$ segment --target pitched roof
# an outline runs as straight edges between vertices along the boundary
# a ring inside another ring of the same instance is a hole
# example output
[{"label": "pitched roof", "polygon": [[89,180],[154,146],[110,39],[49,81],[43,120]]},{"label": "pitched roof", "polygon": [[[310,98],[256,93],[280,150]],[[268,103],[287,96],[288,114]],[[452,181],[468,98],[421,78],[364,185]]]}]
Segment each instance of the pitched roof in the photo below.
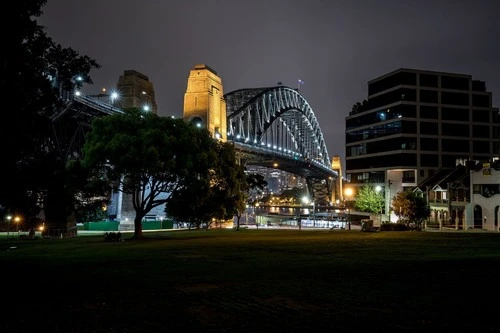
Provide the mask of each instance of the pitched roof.
[{"label": "pitched roof", "polygon": [[462,164],[458,164],[454,169],[439,169],[434,175],[427,178],[418,184],[416,188],[422,191],[427,191],[427,189],[446,189],[448,185],[456,181],[464,182],[466,180],[463,178],[468,176],[468,172],[466,167]]}]

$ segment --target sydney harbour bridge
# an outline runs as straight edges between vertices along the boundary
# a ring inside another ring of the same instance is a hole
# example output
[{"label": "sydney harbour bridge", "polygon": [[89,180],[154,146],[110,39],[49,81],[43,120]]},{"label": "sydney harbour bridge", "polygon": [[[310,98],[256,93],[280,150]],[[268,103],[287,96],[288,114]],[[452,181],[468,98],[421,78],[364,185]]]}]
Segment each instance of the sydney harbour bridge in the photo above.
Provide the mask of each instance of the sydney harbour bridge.
[{"label": "sydney harbour bridge", "polygon": [[[208,128],[215,137],[234,143],[240,163],[285,171],[305,179],[310,194],[318,205],[330,205],[341,197],[338,187],[340,166],[334,169],[317,119],[311,107],[299,90],[281,85],[271,87],[240,89],[223,95],[222,84],[215,71],[204,65],[198,65],[191,71],[185,96],[184,109],[184,120],[189,121],[197,121]],[[123,112],[124,106],[92,96],[80,95],[76,93],[67,97],[66,105],[53,118],[54,140],[55,148],[66,158],[81,154],[86,133],[91,129],[91,122],[94,118]],[[132,84],[140,86],[127,90],[137,97],[135,101],[130,102],[125,107],[138,106],[146,95],[155,97],[151,82],[147,82],[147,77],[135,71],[124,71],[130,75],[138,75],[143,79]]]}]

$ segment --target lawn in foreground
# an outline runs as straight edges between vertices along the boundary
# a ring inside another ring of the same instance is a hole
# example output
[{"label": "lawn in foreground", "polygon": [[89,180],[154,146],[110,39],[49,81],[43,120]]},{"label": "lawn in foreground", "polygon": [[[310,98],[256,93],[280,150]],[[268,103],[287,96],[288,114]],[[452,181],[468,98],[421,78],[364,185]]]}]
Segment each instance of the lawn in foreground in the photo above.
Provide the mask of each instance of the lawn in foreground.
[{"label": "lawn in foreground", "polygon": [[115,242],[105,242],[102,236],[89,236],[70,239],[0,240],[0,261],[4,291],[0,332],[26,332],[36,330],[51,332],[357,332],[365,331],[378,332],[496,331],[498,289],[496,272],[500,262],[500,234],[492,233],[364,232],[352,231],[211,230],[163,232],[147,240]]}]

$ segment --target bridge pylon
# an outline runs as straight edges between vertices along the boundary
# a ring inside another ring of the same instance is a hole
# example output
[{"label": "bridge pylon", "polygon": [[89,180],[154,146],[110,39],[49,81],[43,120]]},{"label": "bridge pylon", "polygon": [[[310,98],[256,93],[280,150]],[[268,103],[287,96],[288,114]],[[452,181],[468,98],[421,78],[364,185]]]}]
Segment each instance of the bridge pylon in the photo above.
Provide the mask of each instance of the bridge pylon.
[{"label": "bridge pylon", "polygon": [[334,182],[332,183],[333,187],[331,192],[332,196],[331,201],[334,205],[337,201],[342,202],[344,201],[343,194],[343,188],[342,169],[342,165],[340,156],[337,155],[332,158],[332,162],[331,166],[333,170],[337,172],[338,176]]},{"label": "bridge pylon", "polygon": [[153,83],[149,81],[149,77],[135,70],[125,70],[123,74],[119,78],[117,85],[117,89],[121,95],[118,103],[121,108],[128,108],[135,107],[144,110],[149,110],[155,114],[158,114]]},{"label": "bridge pylon", "polygon": [[188,122],[193,122],[208,129],[214,138],[221,140],[225,142],[227,139],[227,125],[226,102],[224,97],[222,80],[213,69],[204,64],[198,64],[191,70],[188,78],[187,89],[184,96],[184,108],[183,119]]}]

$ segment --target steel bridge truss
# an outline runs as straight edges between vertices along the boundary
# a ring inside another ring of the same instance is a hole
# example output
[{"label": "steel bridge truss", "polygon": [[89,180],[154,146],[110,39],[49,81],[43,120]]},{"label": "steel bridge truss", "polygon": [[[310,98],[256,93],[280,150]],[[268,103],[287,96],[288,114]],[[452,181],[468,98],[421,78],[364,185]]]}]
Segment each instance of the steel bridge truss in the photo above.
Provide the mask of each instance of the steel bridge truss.
[{"label": "steel bridge truss", "polygon": [[279,169],[302,176],[306,179],[309,191],[317,202],[330,202],[333,185],[338,175],[331,167],[331,163],[321,129],[312,109],[302,95],[295,89],[283,86],[265,88],[247,89],[239,90],[226,94],[228,139],[234,142],[242,162],[247,165],[257,165]]},{"label": "steel bridge truss", "polygon": [[123,113],[123,110],[107,103],[101,102],[91,97],[74,95],[64,103],[64,105],[53,114],[51,118],[52,124],[52,137],[47,138],[46,146],[48,150],[58,152],[61,158],[66,160],[81,157],[81,153],[85,140],[86,134],[91,130],[91,123],[94,118],[117,113]]}]

